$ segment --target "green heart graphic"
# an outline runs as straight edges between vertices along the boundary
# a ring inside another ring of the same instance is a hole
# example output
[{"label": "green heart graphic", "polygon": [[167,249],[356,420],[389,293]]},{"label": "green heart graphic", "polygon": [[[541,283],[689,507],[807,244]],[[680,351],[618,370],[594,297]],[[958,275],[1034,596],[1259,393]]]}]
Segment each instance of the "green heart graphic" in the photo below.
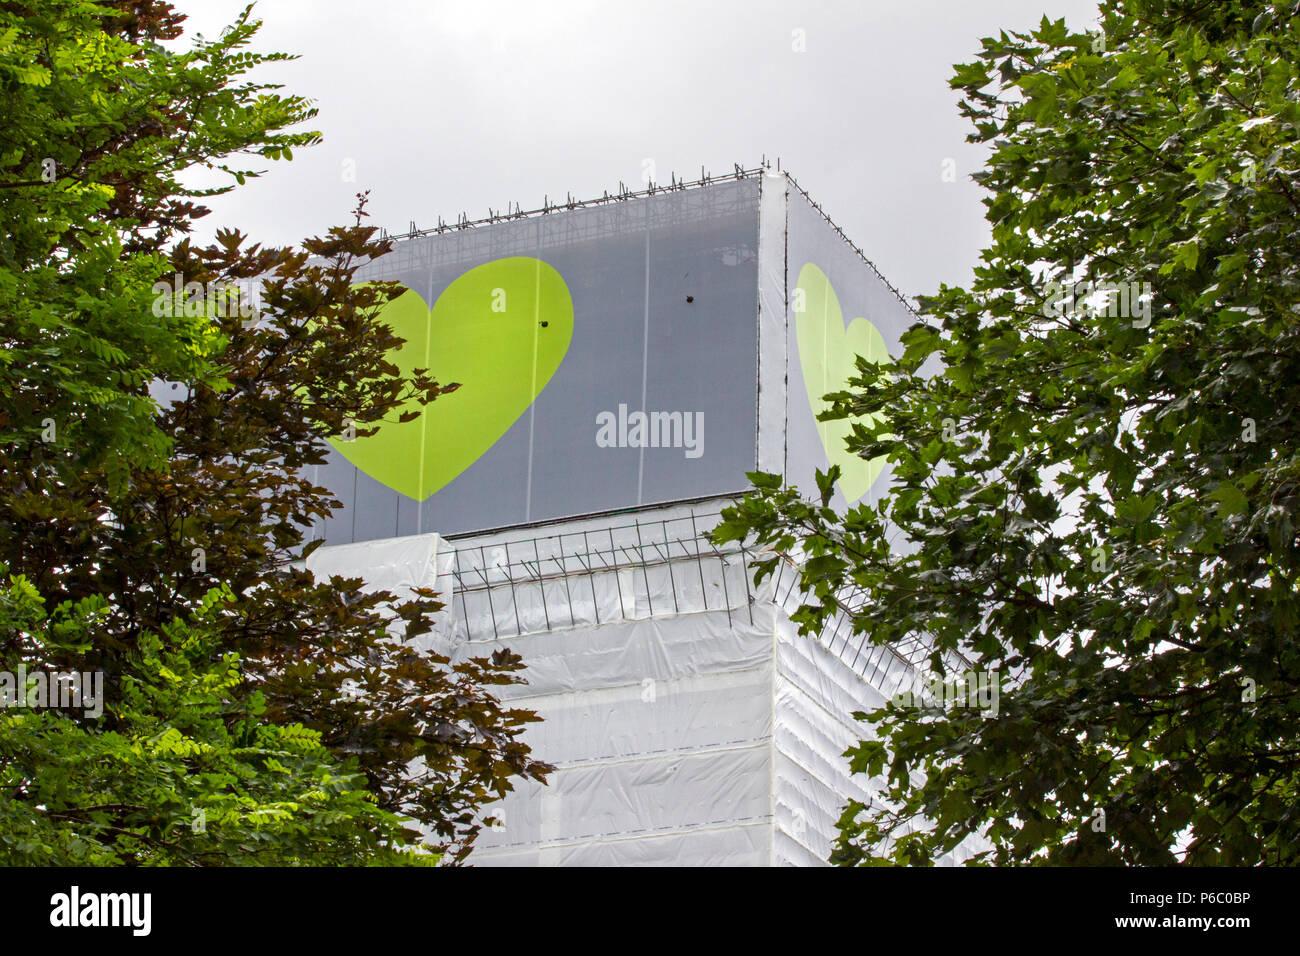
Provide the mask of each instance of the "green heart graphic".
[{"label": "green heart graphic", "polygon": [[451,283],[430,309],[417,291],[407,291],[385,305],[380,317],[406,342],[389,357],[404,375],[427,367],[440,383],[460,382],[461,387],[424,407],[421,416],[403,424],[395,421],[401,411],[421,409],[415,400],[393,413],[374,436],[330,440],[349,462],[384,485],[417,501],[439,491],[485,453],[528,409],[559,368],[572,339],[574,311],[568,287],[556,269],[536,258],[511,256],[472,268]]},{"label": "green heart graphic", "polygon": [[[827,276],[815,264],[807,263],[800,270],[795,297],[796,327],[799,357],[810,406],[815,417],[830,407],[824,395],[846,389],[848,380],[856,373],[856,356],[861,355],[874,362],[888,362],[890,358],[882,334],[869,320],[858,316],[845,328],[837,296]],[[844,446],[855,418],[817,423],[820,438],[830,463],[841,467],[839,487],[850,506],[865,495],[886,464],[884,456],[868,461],[850,453]],[[855,420],[865,423],[872,416],[863,416]]]}]

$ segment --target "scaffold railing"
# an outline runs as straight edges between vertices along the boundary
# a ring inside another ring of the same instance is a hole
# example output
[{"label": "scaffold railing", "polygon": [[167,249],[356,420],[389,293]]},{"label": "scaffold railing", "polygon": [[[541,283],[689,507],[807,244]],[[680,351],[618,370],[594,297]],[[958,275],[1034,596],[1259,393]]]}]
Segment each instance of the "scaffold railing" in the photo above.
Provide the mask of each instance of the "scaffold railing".
[{"label": "scaffold railing", "polygon": [[[721,517],[717,511],[634,520],[630,523],[509,540],[456,542],[449,569],[455,583],[449,625],[456,640],[483,643],[547,631],[704,612],[725,612],[729,625],[754,623],[754,604],[768,600],[790,615],[807,597],[799,588],[799,565],[791,556],[780,553],[773,574],[756,587],[752,581],[756,563],[775,554],[738,543],[714,544],[708,534]],[[875,688],[891,695],[914,681],[932,650],[924,633],[896,645],[873,645],[868,633],[855,633],[853,622],[867,601],[861,589],[839,595],[838,608],[818,638],[825,648]]]},{"label": "scaffold railing", "polygon": [[727,182],[758,178],[772,168],[765,156],[757,167],[746,167],[736,163],[730,172],[715,175],[701,168],[699,179],[689,181],[671,172],[669,184],[647,180],[642,189],[633,189],[621,182],[617,190],[612,193],[606,190],[602,196],[585,199],[576,199],[569,192],[564,200],[552,201],[547,195],[541,207],[524,210],[516,203],[510,203],[504,211],[490,208],[487,217],[472,219],[463,211],[454,222],[444,222],[440,216],[436,226],[420,229],[412,220],[406,233],[391,233],[386,229],[380,229],[382,239],[405,240],[473,229],[502,222],[530,219],[559,212],[593,207],[684,191],[692,191],[701,187]]},{"label": "scaffold railing", "polygon": [[743,546],[716,546],[706,535],[720,516],[714,512],[634,521],[627,524],[490,543],[456,545],[451,571],[454,581],[454,636],[469,641],[491,641],[532,632],[707,611],[725,611],[729,622],[739,613],[752,625],[753,592]]},{"label": "scaffold railing", "polygon": [[[822,644],[853,671],[887,697],[914,686],[918,676],[927,670],[926,663],[933,650],[933,644],[926,634],[919,632],[899,643],[890,645],[873,645],[867,632],[855,632],[854,622],[867,603],[867,596],[861,588],[853,588],[836,596],[837,609],[818,636]],[[804,601],[806,593],[799,590],[799,566],[790,556],[781,554],[771,579],[772,600],[788,614],[792,614]],[[958,655],[948,655],[951,661],[959,665],[965,662]]]}]

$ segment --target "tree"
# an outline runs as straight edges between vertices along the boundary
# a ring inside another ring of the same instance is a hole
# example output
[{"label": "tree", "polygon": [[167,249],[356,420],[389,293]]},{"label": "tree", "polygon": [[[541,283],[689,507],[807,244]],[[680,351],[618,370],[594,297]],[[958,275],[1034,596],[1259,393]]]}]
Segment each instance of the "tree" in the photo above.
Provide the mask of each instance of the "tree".
[{"label": "tree", "polygon": [[[24,688],[23,707],[0,711],[0,787],[22,798],[0,800],[0,859],[11,865],[267,865],[437,862],[408,842],[401,818],[380,808],[354,763],[340,764],[323,744],[319,734],[302,726],[267,722],[261,695],[240,693],[244,677],[237,654],[216,654],[221,632],[212,622],[222,606],[234,598],[227,588],[213,588],[190,619],[172,619],[160,634],[141,634],[135,662],[122,670],[112,710],[113,729],[103,731],[63,710],[25,706],[39,702],[35,685]],[[0,630],[32,635],[36,652],[56,644],[80,649],[95,644],[97,625],[109,609],[100,596],[63,604],[48,615],[36,590],[21,576],[0,591]],[[103,707],[103,699],[79,701]]]},{"label": "tree", "polygon": [[877,506],[832,510],[828,474],[820,500],[806,501],[774,476],[754,475],[759,490],[728,511],[720,535],[804,550],[802,628],[815,634],[850,584],[865,591],[852,625],[876,645],[924,635],[934,673],[952,681],[966,668],[999,676],[999,713],[898,700],[865,716],[875,734],[847,752],[853,771],[882,778],[872,805],[848,804],[833,857],[839,863],[926,863],[977,833],[992,845],[976,861],[1004,864],[1294,864],[1299,859],[1300,591],[1296,547],[1300,387],[1297,145],[1300,3],[1105,0],[1098,31],[1077,34],[1045,18],[1037,30],[985,39],[977,61],[957,66],[952,83],[990,158],[980,174],[993,237],[969,288],[944,288],[919,302],[929,317],[903,335],[904,353],[890,369],[866,363],[827,416],[855,418],[850,450],[892,463],[891,493]]},{"label": "tree", "polygon": [[[6,667],[104,671],[108,704],[99,723],[75,714],[47,718],[60,734],[93,736],[63,750],[66,777],[81,783],[53,802],[31,759],[8,786],[12,812],[44,833],[72,830],[87,859],[157,862],[174,852],[205,863],[234,848],[264,860],[249,816],[220,814],[221,838],[172,846],[177,812],[187,827],[194,803],[250,799],[310,810],[322,773],[344,783],[321,813],[349,814],[355,835],[335,845],[339,829],[282,820],[273,853],[299,862],[386,859],[422,827],[451,861],[464,858],[477,834],[484,804],[506,792],[517,775],[541,779],[547,770],[518,738],[532,713],[502,707],[489,688],[519,681],[520,659],[506,652],[453,665],[420,642],[440,605],[427,590],[411,600],[360,592],[360,580],[316,581],[300,564],[312,549],[304,531],[339,504],[303,476],[325,458],[326,438],[353,427],[362,436],[412,399],[425,404],[451,388],[422,373],[403,379],[386,356],[401,343],[379,314],[398,286],[353,283],[356,268],[391,248],[363,224],[364,196],[353,223],[294,249],[264,249],[229,229],[204,249],[185,238],[204,194],[183,187],[180,174],[198,165],[226,171],[239,183],[256,172],[233,165],[236,153],[286,159],[316,134],[284,131],[314,115],[305,102],[240,78],[266,60],[284,58],[245,51],[259,24],[246,11],[221,38],[179,53],[161,42],[179,37],[182,18],[165,3],[60,1],[35,8],[9,3],[0,13],[0,70],[7,70],[2,195],[11,241],[0,269],[6,415],[0,422],[0,558],[20,586],[61,619],[91,607],[82,642],[43,641],[35,617],[13,617],[0,637]],[[126,776],[116,797],[96,790],[94,805],[75,802],[92,791],[95,755],[136,739],[144,726],[169,740],[194,740],[235,762],[207,774],[199,749],[145,753],[162,783],[140,796]],[[30,755],[31,720],[5,721],[5,753]],[[233,289],[263,279],[261,309],[250,315]],[[178,400],[158,409],[147,391],[159,379],[176,383]],[[181,681],[164,694],[153,671],[161,662]],[[189,790],[179,764],[205,779],[208,790]],[[299,746],[292,774],[281,775],[289,742]],[[51,154],[59,175],[48,183],[38,174]],[[170,692],[196,694],[193,716]],[[252,733],[269,751],[243,753]],[[353,800],[356,778],[373,801]]]},{"label": "tree", "polygon": [[[286,56],[243,51],[257,27],[246,12],[220,40],[175,53],[161,45],[180,36],[182,17],[152,0],[100,4],[76,0],[51,0],[37,4],[6,3],[0,12],[0,185],[0,312],[5,322],[0,378],[6,400],[0,412],[0,445],[27,450],[44,467],[102,466],[115,481],[133,464],[162,464],[168,444],[153,422],[154,407],[143,387],[155,376],[175,381],[220,381],[210,357],[221,345],[205,316],[188,313],[152,315],[153,281],[171,269],[159,252],[207,211],[194,200],[230,190],[231,185],[199,190],[181,183],[186,169],[223,168],[241,182],[257,172],[228,163],[242,153],[276,160],[320,139],[316,133],[284,130],[316,115],[303,98],[280,96],[273,85],[235,82],[260,64]],[[66,453],[42,458],[41,450],[55,441]]]}]

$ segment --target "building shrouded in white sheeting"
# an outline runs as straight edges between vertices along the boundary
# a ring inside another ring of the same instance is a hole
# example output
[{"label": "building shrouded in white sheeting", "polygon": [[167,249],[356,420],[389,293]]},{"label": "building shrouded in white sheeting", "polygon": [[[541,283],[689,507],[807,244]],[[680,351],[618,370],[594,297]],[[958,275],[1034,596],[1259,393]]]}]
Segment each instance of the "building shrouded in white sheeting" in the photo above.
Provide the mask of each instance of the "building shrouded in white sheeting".
[{"label": "building shrouded in white sheeting", "polygon": [[[822,394],[840,389],[856,354],[898,354],[899,336],[915,319],[898,296],[788,176],[768,170],[738,171],[734,176],[440,229],[400,240],[364,277],[400,280],[422,299],[406,348],[424,333],[422,366],[463,388],[431,405],[458,404],[364,448],[341,444],[316,476],[346,507],[315,531],[327,541],[307,562],[316,573],[361,576],[371,588],[434,587],[447,605],[431,640],[454,659],[508,647],[523,657],[527,684],[500,689],[503,697],[542,716],[525,734],[537,757],[557,766],[547,785],[526,782],[490,811],[501,822],[481,834],[471,860],[478,865],[756,865],[825,863],[845,801],[870,799],[869,780],[849,774],[843,752],[867,732],[851,714],[876,707],[912,679],[915,649],[875,648],[840,621],[818,637],[800,637],[789,617],[799,602],[793,565],[783,557],[774,576],[755,586],[750,552],[706,539],[723,506],[748,486],[746,471],[775,472],[809,493],[843,436],[814,417]],[[835,504],[870,502],[887,492],[888,474],[847,459]]]}]

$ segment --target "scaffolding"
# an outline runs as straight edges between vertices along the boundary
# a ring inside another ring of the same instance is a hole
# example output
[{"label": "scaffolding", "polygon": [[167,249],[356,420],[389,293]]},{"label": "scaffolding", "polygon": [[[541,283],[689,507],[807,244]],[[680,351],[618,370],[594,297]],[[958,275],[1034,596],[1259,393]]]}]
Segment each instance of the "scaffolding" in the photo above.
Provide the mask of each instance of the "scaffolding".
[{"label": "scaffolding", "polygon": [[601,197],[576,201],[570,193],[565,200],[551,203],[547,195],[541,207],[524,211],[517,204],[511,204],[505,213],[490,209],[488,217],[472,220],[463,212],[454,223],[446,223],[439,216],[437,226],[420,230],[413,221],[405,234],[391,234],[385,229],[380,230],[382,239],[404,240],[464,230],[471,230],[481,226],[516,220],[529,219],[562,211],[586,208],[669,193],[689,190],[725,182],[753,179],[770,170],[770,164],[765,157],[758,167],[745,168],[735,163],[733,173],[713,175],[701,168],[700,179],[692,181],[681,180],[672,172],[670,184],[666,185],[648,181],[645,189],[631,190],[621,181],[615,194],[605,191]]},{"label": "scaffolding", "polygon": [[745,547],[738,545],[718,546],[706,534],[720,516],[718,512],[702,515],[692,512],[685,516],[635,521],[631,524],[456,547],[452,563],[456,608],[452,636],[470,642],[496,641],[506,637],[552,630],[709,611],[725,611],[730,624],[739,613],[752,625],[754,596]]},{"label": "scaffolding", "polygon": [[[924,632],[916,632],[897,644],[887,645],[871,644],[869,632],[854,633],[854,620],[867,605],[867,596],[861,588],[851,588],[835,596],[836,611],[818,636],[820,642],[852,671],[888,698],[915,686],[918,677],[928,672],[928,661],[933,651],[933,639]],[[772,600],[788,614],[792,614],[807,599],[808,593],[799,589],[799,566],[788,555],[780,555],[771,580]],[[959,654],[948,653],[944,655],[947,665],[954,671],[969,667],[969,662]]]},{"label": "scaffolding", "polygon": [[[502,215],[386,237],[395,240],[390,253],[365,266],[361,273],[368,279],[399,279],[414,272],[433,271],[517,255],[536,255],[538,250],[597,241],[644,236],[645,232],[700,222],[723,222],[732,217],[757,218],[758,170],[742,170],[736,175],[632,192],[623,192],[588,201],[572,201],[523,212]],[[644,199],[652,200],[642,204],[643,216],[630,216],[624,203]],[[576,214],[559,216],[554,213],[571,211]]]},{"label": "scaffolding", "polygon": [[[729,626],[755,625],[754,605],[768,601],[791,615],[809,596],[799,588],[800,566],[789,556],[735,542],[717,546],[708,534],[721,518],[720,512],[692,513],[684,515],[633,521],[628,524],[509,540],[452,542],[454,550],[450,563],[454,584],[450,637],[469,643],[487,643],[535,633],[704,612],[725,612]],[[866,604],[866,595],[856,588],[837,596],[837,610],[817,638],[829,652],[887,697],[910,685],[923,669],[933,647],[925,634],[918,634],[897,645],[872,645],[869,633],[854,633],[853,620]],[[778,557],[773,574],[756,587],[752,581],[756,563]]]},{"label": "scaffolding", "polygon": [[[597,208],[627,201],[689,191],[728,182],[754,181],[773,170],[765,156],[756,168],[735,164],[732,173],[714,175],[701,168],[699,178],[690,182],[671,173],[668,185],[648,181],[644,189],[632,190],[620,181],[617,191],[581,201],[568,194],[564,200],[552,202],[545,196],[542,206],[524,211],[518,203],[509,203],[505,211],[489,208],[487,216],[472,220],[462,212],[453,223],[445,222],[440,215],[435,227],[420,229],[412,219],[406,233],[393,233],[381,228],[379,238],[396,241],[392,253],[377,266],[371,266],[366,273],[374,279],[401,274],[413,267],[433,267],[465,261],[522,254],[537,246],[539,230],[484,230],[479,227],[536,220],[558,212]],[[750,210],[748,191],[726,195],[725,191],[705,190],[696,194],[706,198],[669,207],[651,227],[679,221],[683,215],[692,218],[715,218],[722,212],[742,213]],[[788,172],[783,173],[789,183],[830,226],[918,321],[925,320],[862,250]],[[581,221],[570,218],[563,224],[569,240],[604,238],[627,231],[625,220],[584,217]],[[461,234],[463,241],[454,245],[412,241],[450,234]],[[781,173],[779,158],[775,168]]]}]

